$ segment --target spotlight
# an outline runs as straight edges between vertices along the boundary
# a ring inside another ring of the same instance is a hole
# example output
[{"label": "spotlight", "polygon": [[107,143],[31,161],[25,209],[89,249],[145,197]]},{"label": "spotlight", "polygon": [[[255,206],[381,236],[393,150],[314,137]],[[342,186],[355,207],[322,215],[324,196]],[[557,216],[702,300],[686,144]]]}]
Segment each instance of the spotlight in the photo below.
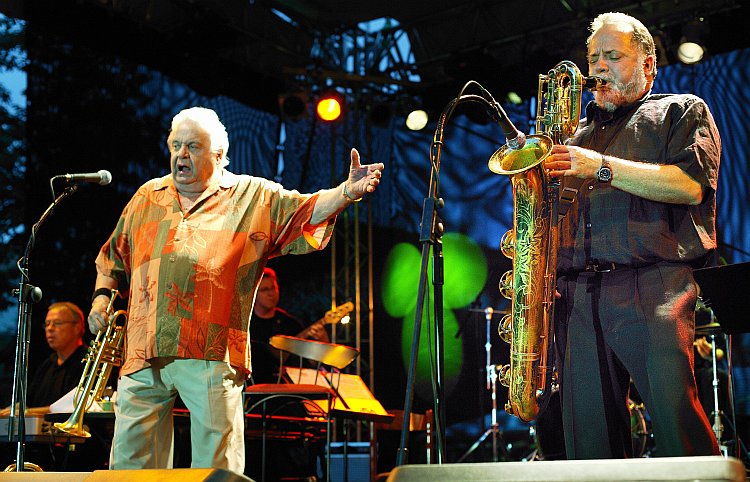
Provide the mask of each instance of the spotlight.
[{"label": "spotlight", "polygon": [[342,114],[343,110],[343,98],[337,92],[328,92],[321,95],[321,96],[317,103],[316,110],[318,116],[322,121],[331,122],[338,120]]},{"label": "spotlight", "polygon": [[420,109],[416,109],[409,113],[406,119],[406,125],[408,129],[416,131],[422,130],[426,125],[428,121],[428,115],[426,111]]},{"label": "spotlight", "polygon": [[505,100],[509,103],[515,105],[519,105],[523,103],[523,100],[517,92],[513,91],[509,91],[506,95]]},{"label": "spotlight", "polygon": [[307,103],[308,99],[306,94],[301,92],[291,93],[283,94],[279,96],[279,107],[282,118],[289,120],[298,120],[304,117],[307,113]]},{"label": "spotlight", "polygon": [[682,37],[678,46],[677,53],[679,60],[686,64],[693,64],[698,62],[705,56],[705,46],[704,39],[707,33],[707,26],[703,21],[697,20],[688,23],[683,28]]}]

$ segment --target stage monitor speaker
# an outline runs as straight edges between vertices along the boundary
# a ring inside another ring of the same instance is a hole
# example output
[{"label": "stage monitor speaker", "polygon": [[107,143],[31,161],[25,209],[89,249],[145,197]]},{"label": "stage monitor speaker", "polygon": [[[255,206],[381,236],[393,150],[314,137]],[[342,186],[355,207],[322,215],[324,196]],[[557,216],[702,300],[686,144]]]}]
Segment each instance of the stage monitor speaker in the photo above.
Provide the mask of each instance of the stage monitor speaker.
[{"label": "stage monitor speaker", "polygon": [[243,475],[225,469],[205,468],[185,468],[183,469],[151,469],[129,470],[97,470],[84,480],[84,482],[252,482],[252,480]]},{"label": "stage monitor speaker", "polygon": [[737,459],[718,456],[701,456],[697,457],[648,458],[605,460],[546,461],[427,465],[406,465],[395,468],[387,478],[387,482],[431,482],[454,481],[476,482],[485,481],[547,481],[551,482],[570,481],[678,481],[701,482],[745,482],[745,471],[742,463]]},{"label": "stage monitor speaker", "polygon": [[4,482],[84,482],[93,472],[38,472],[26,471],[24,472],[0,472],[0,480]]},{"label": "stage monitor speaker", "polygon": [[184,469],[152,469],[130,470],[99,470],[92,472],[0,472],[0,481],[19,482],[174,482],[254,482],[250,478],[228,470],[207,468]]}]

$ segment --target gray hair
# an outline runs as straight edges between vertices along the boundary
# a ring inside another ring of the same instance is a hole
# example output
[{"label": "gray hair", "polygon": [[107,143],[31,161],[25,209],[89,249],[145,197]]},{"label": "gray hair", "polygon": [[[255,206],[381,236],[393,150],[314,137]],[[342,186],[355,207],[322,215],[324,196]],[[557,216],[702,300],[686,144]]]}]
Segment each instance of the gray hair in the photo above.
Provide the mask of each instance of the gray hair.
[{"label": "gray hair", "polygon": [[173,117],[171,124],[171,130],[174,131],[179,123],[188,120],[195,122],[202,128],[206,130],[211,140],[211,152],[221,152],[221,166],[223,167],[229,164],[229,159],[227,155],[229,144],[228,134],[225,127],[220,120],[216,112],[211,109],[202,107],[192,107],[181,111]]},{"label": "gray hair", "polygon": [[627,14],[619,12],[607,12],[599,15],[592,21],[589,29],[591,33],[586,41],[586,45],[588,46],[593,36],[598,30],[606,25],[625,25],[630,27],[633,32],[632,43],[635,47],[642,55],[647,56],[651,55],[654,59],[654,65],[652,75],[655,78],[657,71],[657,61],[655,44],[652,36],[650,32],[641,21]]}]

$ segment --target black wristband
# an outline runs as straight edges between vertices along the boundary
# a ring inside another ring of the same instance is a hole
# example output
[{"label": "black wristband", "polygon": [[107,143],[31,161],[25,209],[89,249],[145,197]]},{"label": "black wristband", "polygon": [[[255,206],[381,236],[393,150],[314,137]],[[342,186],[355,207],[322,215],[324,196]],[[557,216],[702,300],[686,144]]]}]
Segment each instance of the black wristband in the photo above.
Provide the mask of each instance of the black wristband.
[{"label": "black wristband", "polygon": [[108,288],[97,288],[94,292],[91,299],[91,303],[93,304],[94,300],[100,295],[105,295],[111,298],[112,294],[112,289]]}]

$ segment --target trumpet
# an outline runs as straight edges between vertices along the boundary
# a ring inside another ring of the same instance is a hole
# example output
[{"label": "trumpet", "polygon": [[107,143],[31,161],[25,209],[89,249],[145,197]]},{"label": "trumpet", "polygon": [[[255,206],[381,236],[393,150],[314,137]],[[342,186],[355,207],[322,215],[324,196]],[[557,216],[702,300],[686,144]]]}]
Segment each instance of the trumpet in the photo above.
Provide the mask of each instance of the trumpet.
[{"label": "trumpet", "polygon": [[89,348],[85,360],[86,364],[74,396],[74,409],[67,421],[53,424],[53,430],[70,434],[76,436],[87,438],[92,435],[83,427],[83,416],[90,408],[94,401],[101,402],[110,375],[113,367],[121,365],[124,330],[127,323],[127,312],[123,310],[114,311],[114,304],[117,297],[121,297],[118,290],[112,289],[111,297],[106,311],[107,315],[107,326],[99,332]]}]

